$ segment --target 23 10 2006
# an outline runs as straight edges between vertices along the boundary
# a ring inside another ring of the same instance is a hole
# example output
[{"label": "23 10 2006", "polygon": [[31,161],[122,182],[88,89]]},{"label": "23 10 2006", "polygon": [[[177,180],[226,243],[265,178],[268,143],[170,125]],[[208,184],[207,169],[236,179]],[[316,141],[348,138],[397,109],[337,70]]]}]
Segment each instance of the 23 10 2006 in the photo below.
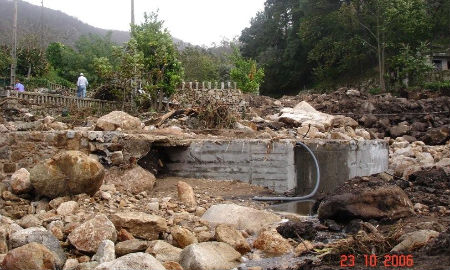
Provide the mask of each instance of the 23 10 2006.
[{"label": "23 10 2006", "polygon": [[[367,267],[378,267],[382,266],[387,267],[412,267],[414,264],[413,256],[409,254],[410,255],[396,254],[387,254],[382,257],[379,257],[374,254],[367,254],[363,255],[362,264]],[[356,256],[352,254],[343,254],[340,258],[340,267],[355,267],[357,262],[356,260]]]}]

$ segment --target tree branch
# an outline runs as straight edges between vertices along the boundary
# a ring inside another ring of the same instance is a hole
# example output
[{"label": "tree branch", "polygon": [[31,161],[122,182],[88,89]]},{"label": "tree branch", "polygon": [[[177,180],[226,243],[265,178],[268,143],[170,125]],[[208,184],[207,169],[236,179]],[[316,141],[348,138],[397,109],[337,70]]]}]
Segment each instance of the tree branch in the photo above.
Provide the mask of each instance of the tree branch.
[{"label": "tree branch", "polygon": [[358,36],[355,37],[359,39],[368,45],[375,51],[377,51],[377,47],[373,45],[364,39]]},{"label": "tree branch", "polygon": [[368,31],[377,41],[378,43],[378,39],[377,37],[367,26],[360,22],[360,20],[358,20],[358,23]]}]

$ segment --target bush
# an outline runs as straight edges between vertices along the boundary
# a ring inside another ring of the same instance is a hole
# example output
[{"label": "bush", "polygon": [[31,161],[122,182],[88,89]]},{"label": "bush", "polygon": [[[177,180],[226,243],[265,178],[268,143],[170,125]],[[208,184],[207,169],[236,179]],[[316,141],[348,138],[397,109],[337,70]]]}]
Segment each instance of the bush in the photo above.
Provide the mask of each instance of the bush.
[{"label": "bush", "polygon": [[439,91],[443,93],[446,92],[448,93],[450,90],[450,81],[437,81],[433,82],[428,82],[424,84],[424,88],[429,90],[438,92]]},{"label": "bush", "polygon": [[28,90],[37,88],[48,87],[49,82],[47,79],[39,77],[33,77],[29,78],[25,78],[23,81],[23,85],[24,84],[26,89]]}]

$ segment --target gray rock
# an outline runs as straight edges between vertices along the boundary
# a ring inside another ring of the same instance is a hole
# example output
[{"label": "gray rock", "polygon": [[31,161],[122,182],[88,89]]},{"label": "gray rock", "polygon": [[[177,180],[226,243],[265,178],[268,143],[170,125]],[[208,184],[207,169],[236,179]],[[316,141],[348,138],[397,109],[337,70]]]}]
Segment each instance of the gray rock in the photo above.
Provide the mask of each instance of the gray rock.
[{"label": "gray rock", "polygon": [[229,245],[225,243],[219,242],[205,242],[203,243],[193,244],[187,247],[182,251],[180,263],[184,270],[219,270],[232,269],[238,265],[241,254],[235,250]]},{"label": "gray rock", "polygon": [[280,217],[274,214],[267,211],[259,210],[247,207],[240,206],[235,204],[219,204],[211,206],[203,215],[202,219],[207,221],[211,223],[212,225],[225,224],[231,225],[239,229],[250,230],[248,231],[257,232],[268,225],[281,221]]},{"label": "gray rock", "polygon": [[35,228],[30,228],[19,231],[10,235],[10,246],[13,248],[17,248],[33,242],[41,244],[51,251],[54,255],[56,260],[57,265],[62,268],[66,260],[66,256],[57,238],[53,234],[46,230],[42,228],[38,228],[34,227]]},{"label": "gray rock", "polygon": [[182,249],[176,247],[162,240],[157,240],[149,242],[149,246],[145,252],[150,254],[154,256],[158,261],[163,262],[172,261],[179,262]]},{"label": "gray rock", "polygon": [[150,254],[139,252],[141,253],[134,253],[126,255],[112,261],[103,263],[99,265],[94,269],[98,270],[128,270],[132,269],[147,270],[166,270],[164,266]]},{"label": "gray rock", "polygon": [[97,252],[92,258],[93,261],[96,261],[101,264],[102,263],[112,261],[117,258],[116,257],[115,252],[115,247],[114,243],[110,240],[105,240],[100,243]]}]

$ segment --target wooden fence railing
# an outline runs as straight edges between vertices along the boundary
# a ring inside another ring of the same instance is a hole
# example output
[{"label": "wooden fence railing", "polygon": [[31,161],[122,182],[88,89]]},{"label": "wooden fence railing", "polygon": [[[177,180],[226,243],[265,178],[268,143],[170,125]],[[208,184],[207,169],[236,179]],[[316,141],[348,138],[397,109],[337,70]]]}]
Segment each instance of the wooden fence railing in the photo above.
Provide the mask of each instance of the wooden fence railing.
[{"label": "wooden fence railing", "polygon": [[30,102],[34,104],[49,104],[59,106],[75,106],[78,108],[97,108],[103,110],[112,110],[120,108],[119,102],[102,100],[97,99],[85,98],[78,98],[74,96],[68,96],[51,94],[43,93],[29,92],[25,92],[11,91],[7,90],[6,96],[16,98]]},{"label": "wooden fence railing", "polygon": [[77,89],[75,88],[71,88],[58,84],[51,82],[49,82],[47,86],[49,90],[63,90],[67,92],[68,92],[69,95],[76,95],[77,91]]}]

